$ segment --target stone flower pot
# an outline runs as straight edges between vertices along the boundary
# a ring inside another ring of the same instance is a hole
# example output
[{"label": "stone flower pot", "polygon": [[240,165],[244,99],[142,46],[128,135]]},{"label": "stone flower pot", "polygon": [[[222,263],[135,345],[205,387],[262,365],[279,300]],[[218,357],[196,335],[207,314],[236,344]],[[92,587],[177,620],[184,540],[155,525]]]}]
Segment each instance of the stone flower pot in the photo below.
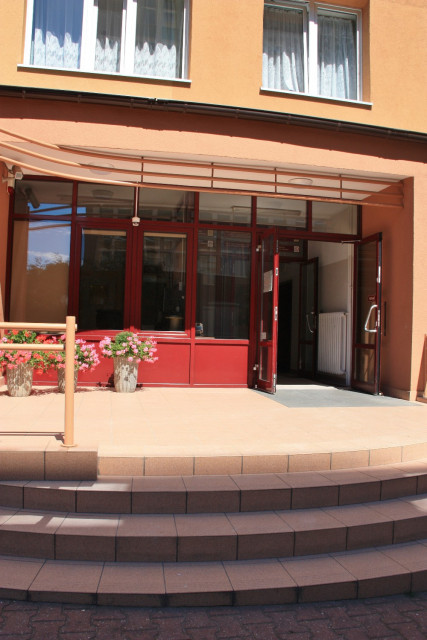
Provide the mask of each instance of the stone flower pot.
[{"label": "stone flower pot", "polygon": [[[58,384],[58,388],[60,393],[65,393],[65,368],[58,368],[57,370]],[[76,391],[77,385],[78,374],[78,370],[76,368],[74,371],[74,391]]]},{"label": "stone flower pot", "polygon": [[134,360],[128,361],[127,357],[113,357],[114,369],[114,386],[116,392],[125,393],[134,392],[137,384],[138,368],[139,364]]},{"label": "stone flower pot", "polygon": [[13,397],[22,397],[29,396],[32,390],[33,376],[33,368],[32,364],[22,363],[13,368],[7,368],[7,386],[9,395]]}]

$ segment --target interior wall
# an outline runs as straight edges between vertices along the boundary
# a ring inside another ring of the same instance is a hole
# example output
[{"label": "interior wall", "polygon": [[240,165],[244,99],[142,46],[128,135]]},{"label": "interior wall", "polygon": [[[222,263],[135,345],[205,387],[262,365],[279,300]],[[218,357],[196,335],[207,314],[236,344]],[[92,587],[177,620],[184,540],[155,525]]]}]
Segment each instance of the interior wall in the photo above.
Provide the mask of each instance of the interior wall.
[{"label": "interior wall", "polygon": [[318,257],[319,261],[318,286],[318,307],[319,313],[325,313],[342,312],[347,313],[346,336],[346,384],[350,385],[351,377],[352,345],[352,317],[353,249],[352,244],[346,243],[316,242],[308,242],[308,259]]},{"label": "interior wall", "polygon": [[319,257],[319,280],[318,303],[319,313],[341,312],[350,312],[350,302],[348,292],[349,248],[349,244],[317,242],[308,242],[308,259]]}]

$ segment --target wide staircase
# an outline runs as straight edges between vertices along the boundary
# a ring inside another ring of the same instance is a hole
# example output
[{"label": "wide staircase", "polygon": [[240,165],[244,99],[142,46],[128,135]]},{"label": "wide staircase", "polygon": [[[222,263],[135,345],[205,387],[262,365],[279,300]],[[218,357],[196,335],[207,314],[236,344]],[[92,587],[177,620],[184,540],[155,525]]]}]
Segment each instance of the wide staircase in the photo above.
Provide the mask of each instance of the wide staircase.
[{"label": "wide staircase", "polygon": [[1,481],[0,486],[0,597],[38,601],[140,606],[193,606],[274,604],[358,598],[427,590],[427,460],[385,466],[333,471],[227,476],[100,477],[94,481]]}]

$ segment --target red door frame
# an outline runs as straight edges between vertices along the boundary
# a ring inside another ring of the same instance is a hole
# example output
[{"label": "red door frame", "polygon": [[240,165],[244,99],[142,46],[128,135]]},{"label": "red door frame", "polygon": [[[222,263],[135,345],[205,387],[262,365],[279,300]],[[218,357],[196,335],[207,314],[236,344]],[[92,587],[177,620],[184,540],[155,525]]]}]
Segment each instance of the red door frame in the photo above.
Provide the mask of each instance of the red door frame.
[{"label": "red door frame", "polygon": [[[257,259],[258,273],[257,284],[258,302],[257,306],[256,341],[257,344],[256,383],[257,388],[273,394],[276,392],[277,370],[277,339],[278,317],[278,298],[279,266],[278,235],[276,229],[270,229],[256,235],[259,242],[257,243]],[[264,263],[265,251],[264,244],[266,240],[271,240],[272,244],[272,262],[271,285],[272,297],[271,316],[270,320],[271,324],[271,337],[267,339],[262,338],[263,318],[263,302],[265,279]],[[263,379],[263,368],[261,351],[265,349],[268,355],[267,360],[267,374]]]},{"label": "red door frame", "polygon": [[[351,387],[376,395],[380,395],[381,349],[381,334],[382,328],[381,324],[382,262],[382,234],[378,233],[362,239],[355,246],[354,255],[353,328],[352,354]],[[358,271],[360,248],[370,243],[376,243],[376,256],[375,273],[372,275],[375,280],[375,291],[371,295],[369,301],[371,304],[364,323],[364,331],[375,336],[373,344],[357,342],[357,339],[360,328],[358,324],[358,302],[359,270]],[[364,350],[374,353],[374,370],[373,381],[369,382],[361,380],[356,377],[357,354]],[[375,330],[368,329],[367,324],[375,308]]]}]

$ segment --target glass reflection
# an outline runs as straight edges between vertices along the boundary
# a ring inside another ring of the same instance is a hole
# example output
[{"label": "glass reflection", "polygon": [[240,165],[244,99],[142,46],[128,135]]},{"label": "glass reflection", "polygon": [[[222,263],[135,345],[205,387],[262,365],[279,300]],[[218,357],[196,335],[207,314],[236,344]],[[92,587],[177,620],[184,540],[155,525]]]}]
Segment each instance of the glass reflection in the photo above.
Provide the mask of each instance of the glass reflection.
[{"label": "glass reflection", "polygon": [[211,230],[203,230],[199,232],[198,247],[196,335],[206,337],[228,339],[247,339],[249,334],[249,312],[251,235],[247,233]]},{"label": "glass reflection", "polygon": [[187,246],[187,239],[186,234],[156,233],[144,233],[143,271],[142,295],[141,304],[141,328],[146,330],[183,331],[185,327],[186,266]]},{"label": "glass reflection", "polygon": [[10,308],[10,320],[22,322],[58,322],[63,323],[67,314],[68,300],[68,283],[71,227],[70,223],[55,221],[18,221],[14,222]]}]

